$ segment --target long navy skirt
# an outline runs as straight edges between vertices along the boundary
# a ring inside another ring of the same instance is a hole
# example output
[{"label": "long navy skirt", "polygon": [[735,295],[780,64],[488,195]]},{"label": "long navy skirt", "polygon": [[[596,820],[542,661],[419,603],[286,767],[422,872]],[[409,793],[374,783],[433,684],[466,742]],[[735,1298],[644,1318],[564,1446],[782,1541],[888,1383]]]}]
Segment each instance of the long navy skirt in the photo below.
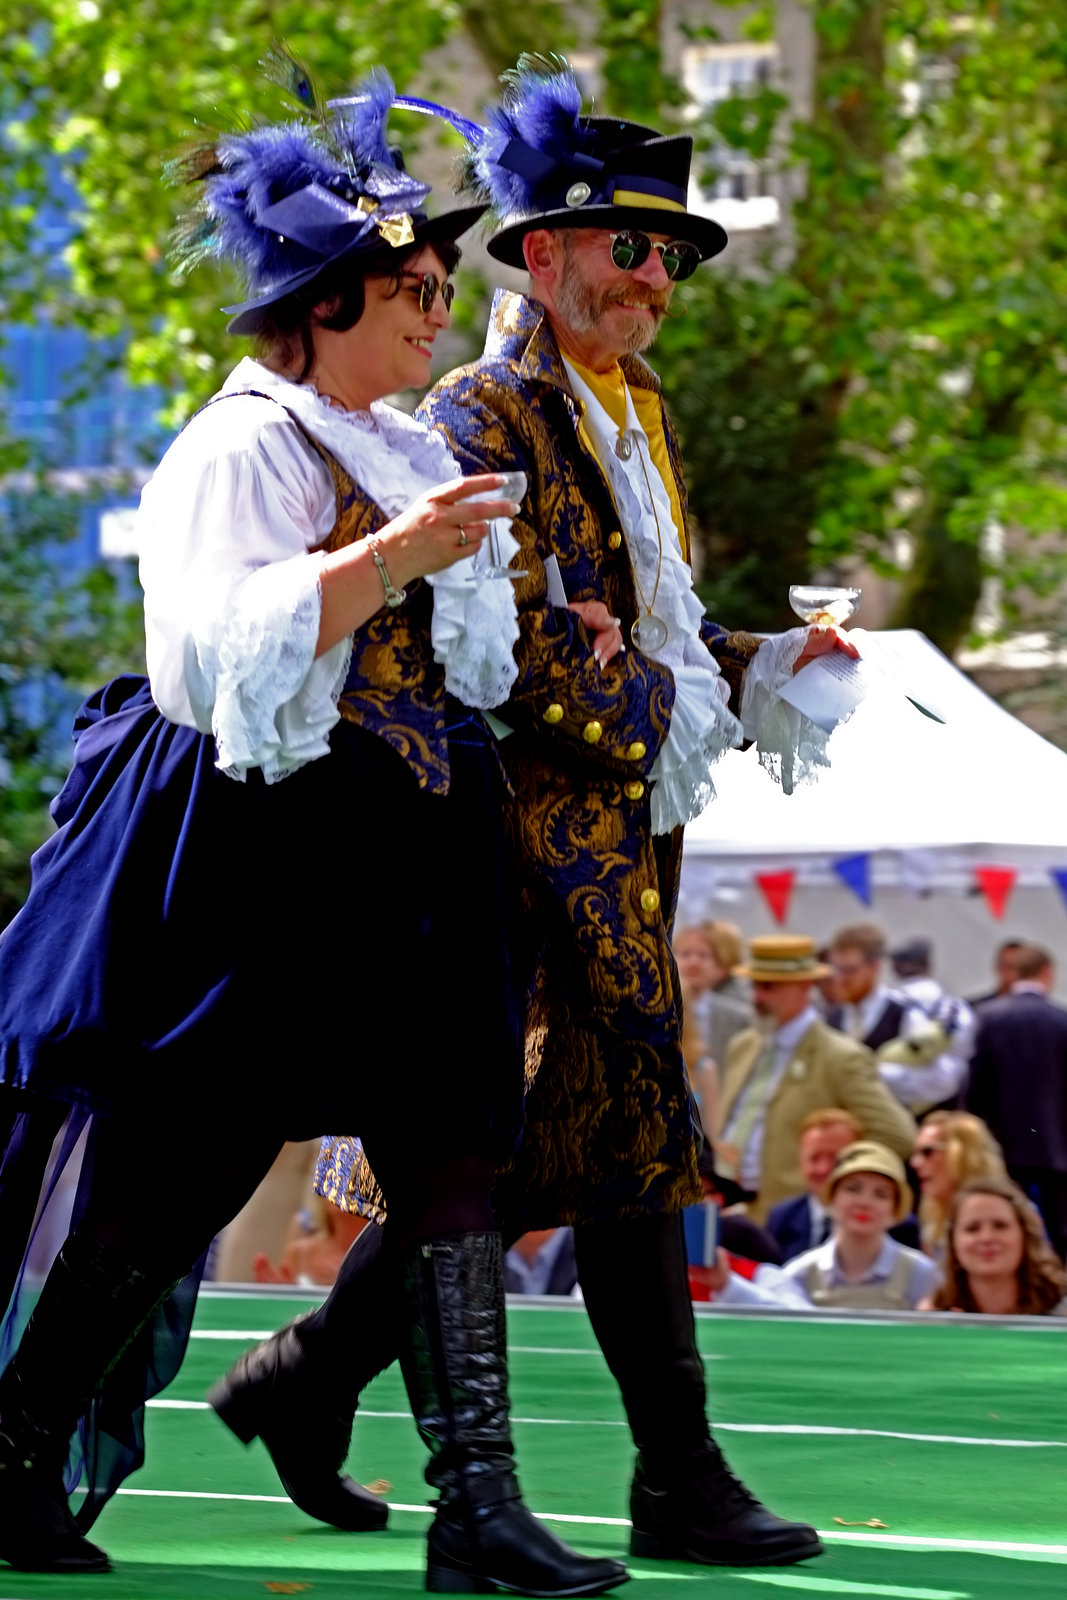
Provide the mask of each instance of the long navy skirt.
[{"label": "long navy skirt", "polygon": [[125,677],[108,684],[79,712],[75,766],[53,809],[60,828],[35,856],[29,901],[0,938],[0,1083],[130,1121],[181,1103],[229,1115],[262,1096],[275,1096],[284,1138],[310,1137],[331,1125],[356,1126],[355,1115],[375,1099],[377,1079],[410,1059],[416,1072],[460,1011],[465,1071],[440,1098],[481,1120],[490,1106],[497,1137],[510,1143],[519,1116],[514,1077],[519,1041],[509,962],[499,771],[485,725],[456,706],[461,724],[450,735],[451,790],[445,797],[421,791],[403,759],[381,739],[343,721],[333,731],[330,753],[269,787],[254,773],[241,783],[216,770],[214,739],[168,721],[155,709],[145,679]]},{"label": "long navy skirt", "polygon": [[[385,741],[343,721],[332,732],[330,753],[269,787],[255,772],[241,783],[216,770],[214,739],[163,718],[143,678],[124,677],[99,690],[78,713],[75,766],[52,810],[59,829],[35,856],[29,901],[0,938],[0,1079],[16,1108],[0,1181],[0,1211],[17,1213],[34,1165],[27,1129],[43,1126],[30,1107],[71,1107],[59,1167],[85,1124],[105,1116],[130,1130],[131,1192],[145,1205],[175,1203],[174,1174],[145,1172],[142,1132],[165,1117],[202,1118],[239,1134],[251,1119],[283,1140],[313,1137],[334,1126],[364,1130],[410,1117],[413,1146],[428,1136],[501,1161],[512,1149],[521,1123],[521,1030],[510,951],[508,876],[501,829],[502,779],[483,721],[449,701],[451,790],[445,797],[421,791],[407,764]],[[195,1277],[145,1331],[140,1354],[125,1358],[107,1384],[121,1389],[120,1415],[165,1384],[178,1368],[195,1296]],[[144,1453],[136,1415],[115,1452],[90,1437],[85,1446],[97,1505]],[[9,1357],[20,1319],[17,1295],[0,1330],[0,1362]],[[442,1044],[462,1041],[462,1071],[442,1073]],[[210,1185],[211,1172],[195,1171],[188,1181]]]}]

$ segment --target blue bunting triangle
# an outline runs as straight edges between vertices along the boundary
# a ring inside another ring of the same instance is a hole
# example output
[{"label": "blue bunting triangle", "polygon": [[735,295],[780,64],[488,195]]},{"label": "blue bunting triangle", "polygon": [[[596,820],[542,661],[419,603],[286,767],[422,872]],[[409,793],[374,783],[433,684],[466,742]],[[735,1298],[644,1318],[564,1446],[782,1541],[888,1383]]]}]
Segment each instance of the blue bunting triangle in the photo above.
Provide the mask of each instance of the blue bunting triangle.
[{"label": "blue bunting triangle", "polygon": [[1050,874],[1060,891],[1061,895],[1067,904],[1067,867],[1050,870]]},{"label": "blue bunting triangle", "polygon": [[867,906],[871,906],[870,863],[870,853],[862,853],[832,862],[833,869],[844,884]]}]

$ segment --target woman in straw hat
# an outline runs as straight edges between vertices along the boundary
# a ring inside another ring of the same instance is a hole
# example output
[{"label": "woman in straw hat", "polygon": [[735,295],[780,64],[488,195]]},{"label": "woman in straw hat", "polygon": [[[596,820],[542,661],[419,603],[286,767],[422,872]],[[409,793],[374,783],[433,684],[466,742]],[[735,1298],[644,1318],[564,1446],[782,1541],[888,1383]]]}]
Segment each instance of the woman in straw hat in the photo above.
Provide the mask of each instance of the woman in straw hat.
[{"label": "woman in straw hat", "polygon": [[915,1310],[940,1280],[939,1268],[921,1253],[892,1240],[888,1230],[908,1215],[912,1199],[903,1163],[893,1151],[875,1141],[859,1140],[842,1150],[820,1196],[832,1220],[832,1233],[827,1242],[800,1255],[773,1277],[765,1269],[758,1284],[732,1277],[718,1297],[722,1302],[876,1310]]}]

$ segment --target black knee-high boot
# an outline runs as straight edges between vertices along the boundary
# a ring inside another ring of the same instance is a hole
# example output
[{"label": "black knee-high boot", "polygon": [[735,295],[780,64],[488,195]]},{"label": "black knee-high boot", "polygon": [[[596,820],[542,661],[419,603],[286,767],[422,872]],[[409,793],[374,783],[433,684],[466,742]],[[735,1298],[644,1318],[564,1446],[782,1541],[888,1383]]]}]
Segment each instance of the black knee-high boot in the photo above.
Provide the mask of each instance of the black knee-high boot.
[{"label": "black knee-high boot", "polygon": [[522,1501],[513,1466],[508,1405],[502,1255],[500,1235],[476,1233],[411,1247],[402,1262],[404,1285],[411,1318],[410,1340],[401,1360],[417,1429],[432,1453],[425,1477],[441,1496],[428,1539],[427,1589],[434,1592],[485,1593],[499,1589],[544,1597],[596,1595],[625,1581],[628,1575],[619,1562],[584,1557],[561,1542],[530,1513]]},{"label": "black knee-high boot", "polygon": [[822,1553],[817,1534],[809,1525],[782,1520],[762,1505],[732,1473],[708,1429],[703,1362],[697,1349],[681,1217],[672,1213],[575,1227],[577,1272],[591,1323],[608,1365],[619,1386],[638,1455],[631,1493],[632,1553],[644,1557],[665,1557],[721,1565],[787,1564]]},{"label": "black knee-high boot", "polygon": [[407,1321],[395,1272],[382,1259],[383,1228],[369,1223],[348,1250],[330,1294],[319,1309],[291,1323],[249,1351],[209,1391],[207,1399],[222,1420],[245,1445],[259,1436],[266,1447],[288,1496],[307,1514],[348,1531],[374,1531],[387,1525],[388,1507],[350,1477],[340,1475],[350,1444],[354,1414],[363,1388],[399,1355],[401,1330]]},{"label": "black knee-high boot", "polygon": [[75,1233],[67,1240],[53,1265],[15,1355],[0,1380],[0,1556],[18,1569],[32,1571],[88,1572],[109,1570],[107,1555],[80,1533],[70,1513],[62,1473],[74,1429],[106,1374],[172,1284],[161,1284],[89,1237]]}]

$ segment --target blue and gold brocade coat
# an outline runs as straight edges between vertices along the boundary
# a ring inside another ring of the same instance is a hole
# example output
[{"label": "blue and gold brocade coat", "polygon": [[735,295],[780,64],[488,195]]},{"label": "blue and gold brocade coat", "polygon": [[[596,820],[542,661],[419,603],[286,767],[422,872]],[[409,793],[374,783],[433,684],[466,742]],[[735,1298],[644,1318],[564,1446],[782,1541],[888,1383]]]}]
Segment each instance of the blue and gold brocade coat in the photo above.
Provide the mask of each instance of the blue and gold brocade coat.
[{"label": "blue and gold brocade coat", "polygon": [[[502,716],[515,731],[499,747],[516,798],[508,817],[522,896],[522,952],[533,977],[527,1019],[527,1111],[523,1145],[498,1185],[498,1209],[505,1228],[525,1228],[677,1209],[701,1197],[696,1171],[697,1139],[680,1043],[675,970],[669,946],[682,834],[653,841],[647,778],[669,728],[675,689],[670,671],[632,649],[598,671],[587,631],[574,612],[548,604],[544,560],[555,554],[569,600],[600,600],[622,621],[625,638],[639,613],[629,558],[611,492],[587,437],[555,340],[537,303],[510,292],[497,292],[483,358],[448,375],[426,398],[418,415],[443,432],[465,473],[522,469],[529,478],[528,494],[512,529],[522,548],[514,563],[529,573],[517,585],[520,625],[517,680]],[[704,622],[704,633],[736,700],[745,667],[760,641]],[[637,357],[623,362],[629,384],[659,389],[655,374]],[[667,417],[666,434],[684,517],[685,495],[677,438]]]}]

